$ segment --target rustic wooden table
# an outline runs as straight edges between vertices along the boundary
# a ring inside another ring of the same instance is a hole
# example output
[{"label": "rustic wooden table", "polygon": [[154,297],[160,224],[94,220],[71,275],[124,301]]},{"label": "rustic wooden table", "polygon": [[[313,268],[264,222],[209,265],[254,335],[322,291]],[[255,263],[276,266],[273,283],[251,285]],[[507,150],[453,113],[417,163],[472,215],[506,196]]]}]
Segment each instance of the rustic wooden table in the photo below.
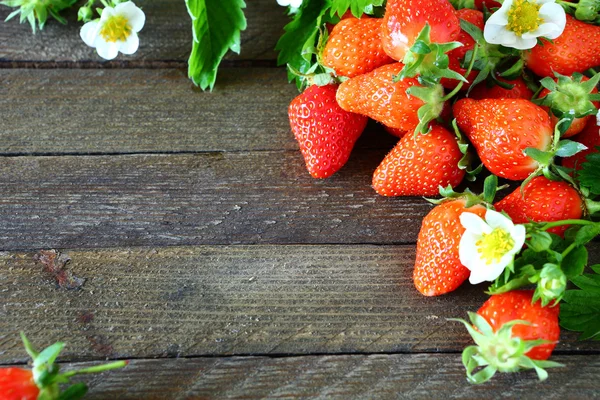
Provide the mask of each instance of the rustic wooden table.
[{"label": "rustic wooden table", "polygon": [[[36,36],[14,21],[0,25],[0,364],[21,364],[27,361],[17,334],[23,329],[33,342],[44,346],[59,340],[69,343],[60,360],[68,367],[108,359],[133,359],[126,369],[88,378],[91,399],[244,398],[479,398],[484,397],[591,398],[600,396],[600,342],[578,342],[576,334],[564,332],[554,358],[567,366],[552,371],[548,383],[538,383],[534,373],[499,376],[486,386],[474,387],[466,383],[459,353],[470,341],[463,327],[445,318],[462,317],[485,301],[484,286],[468,286],[441,298],[424,298],[413,288],[411,274],[419,223],[431,206],[421,198],[382,198],[369,187],[372,172],[393,143],[393,138],[373,126],[364,134],[346,167],[329,180],[310,179],[287,123],[287,104],[298,92],[286,82],[285,69],[276,68],[274,46],[287,19],[274,0],[248,0],[248,29],[243,36],[242,56],[229,56],[213,94],[195,90],[185,73],[191,38],[190,23],[182,0],[139,1],[148,17],[137,54],[104,63],[80,39],[73,14],[67,27],[51,22]],[[68,283],[45,270],[34,254],[56,248],[71,259],[65,268],[85,282],[77,289],[67,289]],[[0,7],[0,20],[8,16],[9,8]],[[600,249],[597,245],[592,256],[598,262]]]}]

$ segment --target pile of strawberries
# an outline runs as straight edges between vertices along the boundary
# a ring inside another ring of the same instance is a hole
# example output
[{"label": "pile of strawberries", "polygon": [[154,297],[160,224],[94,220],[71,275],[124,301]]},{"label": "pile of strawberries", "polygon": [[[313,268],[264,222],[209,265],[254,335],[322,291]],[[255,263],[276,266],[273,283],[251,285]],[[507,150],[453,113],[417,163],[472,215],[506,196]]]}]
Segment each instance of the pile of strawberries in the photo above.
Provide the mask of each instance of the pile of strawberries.
[{"label": "pile of strawberries", "polygon": [[[379,122],[400,140],[373,173],[373,189],[382,196],[436,196],[442,187],[448,191],[482,169],[471,169],[469,160],[477,159],[492,174],[510,181],[522,182],[522,186],[498,202],[473,201],[474,194],[454,195],[439,202],[423,220],[417,243],[417,254],[413,277],[416,288],[427,297],[441,295],[457,289],[470,275],[459,259],[458,244],[465,229],[459,222],[460,214],[467,211],[483,217],[488,207],[504,212],[516,223],[556,221],[581,218],[592,211],[586,208],[586,200],[569,179],[600,142],[600,136],[596,113],[599,105],[597,89],[600,73],[588,78],[583,73],[600,64],[600,27],[566,16],[566,26],[561,36],[552,41],[541,39],[532,50],[503,54],[500,46],[489,46],[483,38],[485,14],[482,10],[466,8],[456,10],[448,0],[388,0],[383,18],[354,17],[348,12],[326,37],[318,56],[321,67],[330,72],[333,79],[326,85],[311,85],[290,103],[289,116],[291,127],[311,175],[315,178],[327,178],[343,167],[369,119]],[[512,334],[525,340],[548,340],[543,344],[537,342],[528,347],[525,354],[533,360],[547,360],[558,339],[558,305],[542,307],[540,302],[532,302],[533,291],[520,290],[492,296],[480,310],[470,318],[478,332],[499,334],[505,322],[525,319],[533,326],[515,325]],[[478,6],[495,10],[500,4],[486,0]],[[563,235],[567,226],[553,228],[552,233]]]}]

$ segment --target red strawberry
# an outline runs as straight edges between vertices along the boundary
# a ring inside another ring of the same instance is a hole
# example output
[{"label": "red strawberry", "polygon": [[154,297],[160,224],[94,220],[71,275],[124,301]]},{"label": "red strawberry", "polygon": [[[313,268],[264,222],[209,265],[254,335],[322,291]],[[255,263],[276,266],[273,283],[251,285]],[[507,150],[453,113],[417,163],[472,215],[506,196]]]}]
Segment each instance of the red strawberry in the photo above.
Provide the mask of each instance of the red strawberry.
[{"label": "red strawberry", "polygon": [[369,72],[383,65],[395,62],[383,50],[380,37],[381,33],[381,19],[369,18],[365,17],[360,19],[354,18],[348,18],[341,21],[335,26],[325,46],[322,57],[322,65],[334,69],[338,76],[353,77]]},{"label": "red strawberry", "polygon": [[0,368],[0,400],[37,400],[40,391],[34,381],[32,371],[19,368]]},{"label": "red strawberry", "polygon": [[554,77],[553,72],[557,72],[564,75],[571,75],[575,72],[583,72],[590,68],[600,65],[600,27],[579,21],[567,14],[566,17],[566,26],[562,34],[551,42],[544,40],[543,45],[537,45],[526,56],[526,65],[539,76],[545,76]]},{"label": "red strawberry", "polygon": [[[347,10],[340,18],[340,20],[343,20],[349,18],[355,18],[351,11],[352,10]],[[328,23],[325,24],[327,30],[330,35],[332,31],[336,24],[333,24],[328,22]]]},{"label": "red strawberry", "polygon": [[549,307],[542,307],[540,300],[532,305],[532,300],[534,292],[530,290],[517,290],[491,296],[482,306],[477,313],[487,320],[494,331],[499,330],[505,323],[516,320],[528,321],[531,325],[516,324],[512,329],[513,337],[518,337],[524,340],[546,340],[553,343],[536,346],[525,355],[535,360],[545,360],[549,358],[559,338],[560,331],[558,323],[559,306]]},{"label": "red strawberry", "polygon": [[475,0],[475,7],[480,10],[484,10],[484,5],[489,11],[493,8],[497,8],[501,7],[502,4],[494,0]]},{"label": "red strawberry", "polygon": [[523,153],[526,148],[533,147],[543,151],[548,151],[551,145],[553,134],[549,116],[542,108],[524,99],[486,99],[482,100],[462,99],[457,102],[454,107],[454,113],[459,126],[471,141],[485,167],[494,174],[501,177],[514,180],[524,180],[539,167],[539,163]]},{"label": "red strawberry", "polygon": [[[467,76],[465,76],[467,70],[461,67],[461,63],[469,50],[473,50],[476,42],[468,33],[463,30],[461,30],[455,41],[461,42],[464,46],[454,49],[448,53],[450,69],[457,72],[466,77],[469,82],[471,82],[476,78],[478,71],[474,70]],[[460,19],[469,22],[482,30],[484,29],[484,17],[481,11],[465,8],[457,11],[456,14]],[[453,89],[458,85],[459,80],[443,78],[440,83],[447,89]],[[469,88],[471,84],[464,84],[462,87],[463,91]]]},{"label": "red strawberry", "polygon": [[[583,203],[577,191],[568,183],[560,181],[552,181],[542,176],[538,176],[527,183],[523,190],[519,188],[494,205],[497,211],[504,211],[510,216],[514,223],[543,222],[549,222],[570,219],[580,219],[583,213]],[[549,232],[557,234],[562,236],[569,226],[551,228]]]},{"label": "red strawberry", "polygon": [[581,164],[585,162],[587,155],[599,151],[595,148],[600,145],[600,128],[597,124],[596,118],[590,118],[588,121],[583,131],[571,139],[585,145],[588,149],[580,152],[570,157],[562,159],[562,165],[568,168],[579,169],[581,168]]},{"label": "red strawberry", "polygon": [[291,127],[305,160],[308,171],[315,178],[326,178],[338,171],[347,161],[355,143],[363,131],[368,121],[367,117],[342,110],[336,102],[337,85],[331,85],[321,86],[313,85],[298,96],[291,102],[288,113]]},{"label": "red strawberry", "polygon": [[439,186],[446,187],[450,185],[454,187],[460,184],[465,174],[464,169],[459,169],[458,164],[463,156],[459,148],[456,136],[441,126],[435,124],[427,135],[419,134],[415,136],[411,134],[405,135],[385,158],[376,170],[373,176],[373,186],[377,193],[386,196],[433,196],[439,194]]},{"label": "red strawberry", "polygon": [[[370,73],[358,76],[342,83],[337,93],[337,100],[342,109],[367,116],[390,127],[413,132],[419,123],[417,111],[425,103],[415,96],[410,96],[406,93],[407,89],[413,86],[420,86],[416,78],[406,78],[394,83],[392,78],[400,73],[404,66],[400,62],[380,67]],[[439,98],[443,97],[443,90],[440,85]]]},{"label": "red strawberry", "polygon": [[413,45],[421,30],[428,24],[431,28],[431,41],[435,43],[451,42],[457,38],[460,32],[460,23],[455,11],[451,4],[446,0],[388,0],[382,26],[382,37],[383,47],[386,53],[395,60],[402,61],[409,48]]},{"label": "red strawberry", "polygon": [[459,215],[466,211],[474,213],[483,218],[487,209],[479,204],[466,209],[466,199],[457,199],[444,202],[433,208],[423,220],[417,242],[416,258],[413,276],[414,284],[418,291],[427,296],[438,296],[455,290],[470,276],[470,271],[461,264],[459,257],[459,242],[466,229],[460,224]]},{"label": "red strawberry", "polygon": [[501,98],[514,99],[518,98],[530,100],[534,94],[527,86],[525,82],[522,78],[518,78],[515,80],[510,81],[498,76],[497,79],[510,85],[514,85],[512,89],[506,89],[498,85],[490,87],[484,82],[475,86],[470,92],[469,97],[470,98],[478,100],[487,99],[499,99]]}]

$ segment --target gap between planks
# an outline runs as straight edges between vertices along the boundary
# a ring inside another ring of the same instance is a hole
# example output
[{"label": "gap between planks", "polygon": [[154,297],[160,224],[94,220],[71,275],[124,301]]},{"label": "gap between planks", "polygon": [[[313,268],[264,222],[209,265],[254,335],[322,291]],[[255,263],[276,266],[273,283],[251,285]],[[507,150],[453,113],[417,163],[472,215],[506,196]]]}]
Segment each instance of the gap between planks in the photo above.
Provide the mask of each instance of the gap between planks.
[{"label": "gap between planks", "polygon": [[[514,398],[575,399],[596,398],[600,387],[597,377],[600,372],[600,361],[597,357],[575,356],[553,356],[554,361],[564,363],[565,367],[549,369],[549,380],[541,384],[532,370],[516,374],[499,374],[485,385],[471,385],[466,382],[464,369],[459,355],[433,354],[412,354],[408,355],[337,355],[276,358],[255,357],[204,358],[186,359],[134,360],[124,369],[75,378],[86,383],[91,388],[86,398],[93,399],[115,398],[122,399],[202,399],[206,398],[247,399],[269,398],[288,399],[357,399],[361,398],[378,399],[421,399],[442,398],[468,399],[479,398]],[[98,363],[63,364],[65,370],[90,366]]]}]

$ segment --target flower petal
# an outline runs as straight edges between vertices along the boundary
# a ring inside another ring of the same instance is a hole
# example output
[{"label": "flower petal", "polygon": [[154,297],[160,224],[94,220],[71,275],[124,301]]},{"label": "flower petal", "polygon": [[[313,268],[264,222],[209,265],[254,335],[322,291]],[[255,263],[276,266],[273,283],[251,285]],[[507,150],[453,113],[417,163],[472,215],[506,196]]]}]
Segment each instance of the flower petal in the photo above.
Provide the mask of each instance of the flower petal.
[{"label": "flower petal", "polygon": [[115,58],[118,54],[118,50],[119,46],[116,42],[107,42],[103,40],[96,40],[96,49],[99,56],[107,60],[111,60]]},{"label": "flower petal", "polygon": [[139,44],[139,39],[138,35],[134,32],[132,32],[125,42],[120,42],[119,51],[124,54],[129,55],[133,54],[138,50]]},{"label": "flower petal", "polygon": [[472,234],[467,231],[463,234],[459,243],[459,259],[462,265],[471,271],[478,266],[474,263],[481,259],[480,258],[476,244],[480,237],[481,236]]},{"label": "flower petal", "polygon": [[115,8],[115,13],[123,16],[127,18],[131,27],[134,32],[139,32],[143,27],[145,23],[146,18],[144,12],[139,8],[132,2],[128,0],[128,2],[118,4]]},{"label": "flower petal", "polygon": [[100,20],[102,22],[108,21],[107,20],[114,15],[114,8],[110,7],[105,7],[102,12]]},{"label": "flower petal", "polygon": [[494,13],[490,17],[485,24],[504,25],[508,25],[508,12],[512,6],[513,0],[505,0],[500,8]]},{"label": "flower petal", "polygon": [[485,220],[488,225],[493,229],[500,228],[507,232],[511,232],[513,230],[514,226],[513,222],[503,214],[493,210],[487,210],[485,216]]},{"label": "flower petal", "polygon": [[520,225],[515,225],[511,233],[511,236],[514,241],[515,245],[514,248],[516,253],[521,250],[524,244],[526,236],[526,230],[524,226],[519,224]]},{"label": "flower petal", "polygon": [[475,214],[470,212],[463,212],[459,218],[462,225],[469,233],[473,234],[480,235],[484,233],[490,233],[492,230],[486,223],[482,218]]},{"label": "flower petal", "polygon": [[509,46],[511,47],[520,50],[527,50],[533,48],[537,43],[537,38],[530,38],[520,37],[515,35],[516,41]]},{"label": "flower petal", "polygon": [[80,36],[86,45],[91,47],[95,47],[95,43],[96,39],[99,34],[100,26],[98,19],[85,23],[80,30]]}]

